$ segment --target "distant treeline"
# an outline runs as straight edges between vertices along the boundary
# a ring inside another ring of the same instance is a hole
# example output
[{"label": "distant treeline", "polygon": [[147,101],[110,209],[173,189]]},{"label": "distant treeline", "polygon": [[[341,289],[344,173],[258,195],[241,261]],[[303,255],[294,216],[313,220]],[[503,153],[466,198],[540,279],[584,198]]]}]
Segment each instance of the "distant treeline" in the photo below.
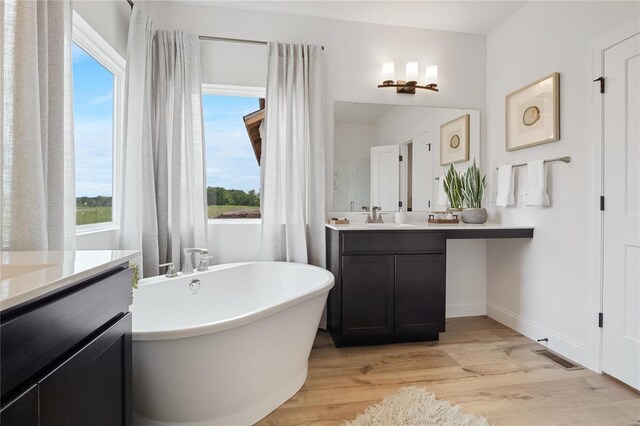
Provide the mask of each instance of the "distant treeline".
[{"label": "distant treeline", "polygon": [[[207,205],[225,205],[248,206],[260,206],[260,194],[253,190],[246,192],[242,190],[232,189],[228,189],[220,187],[207,187]],[[76,207],[112,207],[112,196],[102,196],[90,197],[85,196],[76,198]]]},{"label": "distant treeline", "polygon": [[246,192],[242,190],[232,189],[228,189],[220,187],[207,187],[207,205],[225,205],[248,206],[260,206],[260,194],[253,190]]},{"label": "distant treeline", "polygon": [[90,197],[85,196],[81,197],[76,197],[76,207],[112,207],[112,196],[102,196]]}]

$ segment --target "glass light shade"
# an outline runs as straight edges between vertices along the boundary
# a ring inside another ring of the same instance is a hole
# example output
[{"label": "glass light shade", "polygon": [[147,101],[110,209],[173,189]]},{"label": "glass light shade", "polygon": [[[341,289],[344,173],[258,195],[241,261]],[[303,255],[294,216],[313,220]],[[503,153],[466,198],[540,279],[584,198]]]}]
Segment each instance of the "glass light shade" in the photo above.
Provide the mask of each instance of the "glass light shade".
[{"label": "glass light shade", "polygon": [[412,81],[417,82],[418,80],[418,73],[419,75],[418,66],[418,62],[407,62],[406,67],[406,81]]},{"label": "glass light shade", "polygon": [[426,80],[425,84],[427,85],[431,85],[432,84],[437,85],[438,83],[438,69],[437,65],[428,65],[426,68]]},{"label": "glass light shade", "polygon": [[395,81],[395,66],[393,61],[383,62],[382,75],[383,82],[384,81]]}]

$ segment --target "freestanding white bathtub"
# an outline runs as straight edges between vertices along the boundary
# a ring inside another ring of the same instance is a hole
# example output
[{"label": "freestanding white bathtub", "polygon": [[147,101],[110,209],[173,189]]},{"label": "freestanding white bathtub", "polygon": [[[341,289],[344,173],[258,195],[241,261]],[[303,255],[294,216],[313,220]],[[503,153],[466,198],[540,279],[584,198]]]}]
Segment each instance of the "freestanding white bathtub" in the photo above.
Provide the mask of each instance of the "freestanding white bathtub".
[{"label": "freestanding white bathtub", "polygon": [[[140,281],[139,289],[134,291],[133,314],[133,381],[134,425],[247,425],[257,422],[295,394],[306,381],[308,359],[325,302],[335,279],[331,273],[315,266],[276,262],[256,262],[213,266],[209,271],[174,278],[156,277]],[[197,283],[190,286],[193,279],[200,280],[199,290]]]}]

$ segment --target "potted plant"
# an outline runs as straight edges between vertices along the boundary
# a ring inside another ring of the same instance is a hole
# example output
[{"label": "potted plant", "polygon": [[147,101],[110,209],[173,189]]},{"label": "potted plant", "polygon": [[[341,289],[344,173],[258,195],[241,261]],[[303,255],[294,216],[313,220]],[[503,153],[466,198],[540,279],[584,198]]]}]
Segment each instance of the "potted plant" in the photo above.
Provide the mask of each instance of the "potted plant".
[{"label": "potted plant", "polygon": [[486,222],[488,218],[486,209],[481,207],[486,185],[486,176],[481,176],[481,172],[474,159],[473,165],[466,171],[462,177],[462,194],[467,207],[462,211],[461,218],[466,223],[481,224]]},{"label": "potted plant", "polygon": [[457,172],[452,163],[444,176],[444,190],[448,197],[450,206],[446,211],[459,212],[462,210],[463,201],[462,188],[462,176]]}]

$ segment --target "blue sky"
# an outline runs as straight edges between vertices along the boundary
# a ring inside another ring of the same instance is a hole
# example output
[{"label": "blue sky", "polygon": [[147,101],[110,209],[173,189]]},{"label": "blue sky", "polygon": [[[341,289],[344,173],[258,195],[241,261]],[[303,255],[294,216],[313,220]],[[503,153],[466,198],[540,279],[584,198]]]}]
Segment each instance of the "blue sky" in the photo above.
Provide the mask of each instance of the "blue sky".
[{"label": "blue sky", "polygon": [[[113,74],[75,44],[72,48],[73,61],[74,111],[75,149],[76,161],[76,196],[112,196]],[[205,136],[207,164],[207,186],[222,186],[228,189],[254,190],[259,191],[260,185],[260,170],[256,160],[243,121],[241,117],[259,109],[258,98],[251,98],[230,96],[204,95],[203,100]]]},{"label": "blue sky", "polygon": [[207,185],[223,187],[227,189],[255,190],[258,192],[260,188],[260,170],[251,146],[242,117],[259,109],[259,102],[257,98],[211,95],[203,95],[204,122],[207,164]]},{"label": "blue sky", "polygon": [[76,170],[76,196],[112,196],[112,183],[113,85],[114,81],[113,74],[86,53],[74,43],[72,47],[73,65],[74,107],[74,127]]}]

